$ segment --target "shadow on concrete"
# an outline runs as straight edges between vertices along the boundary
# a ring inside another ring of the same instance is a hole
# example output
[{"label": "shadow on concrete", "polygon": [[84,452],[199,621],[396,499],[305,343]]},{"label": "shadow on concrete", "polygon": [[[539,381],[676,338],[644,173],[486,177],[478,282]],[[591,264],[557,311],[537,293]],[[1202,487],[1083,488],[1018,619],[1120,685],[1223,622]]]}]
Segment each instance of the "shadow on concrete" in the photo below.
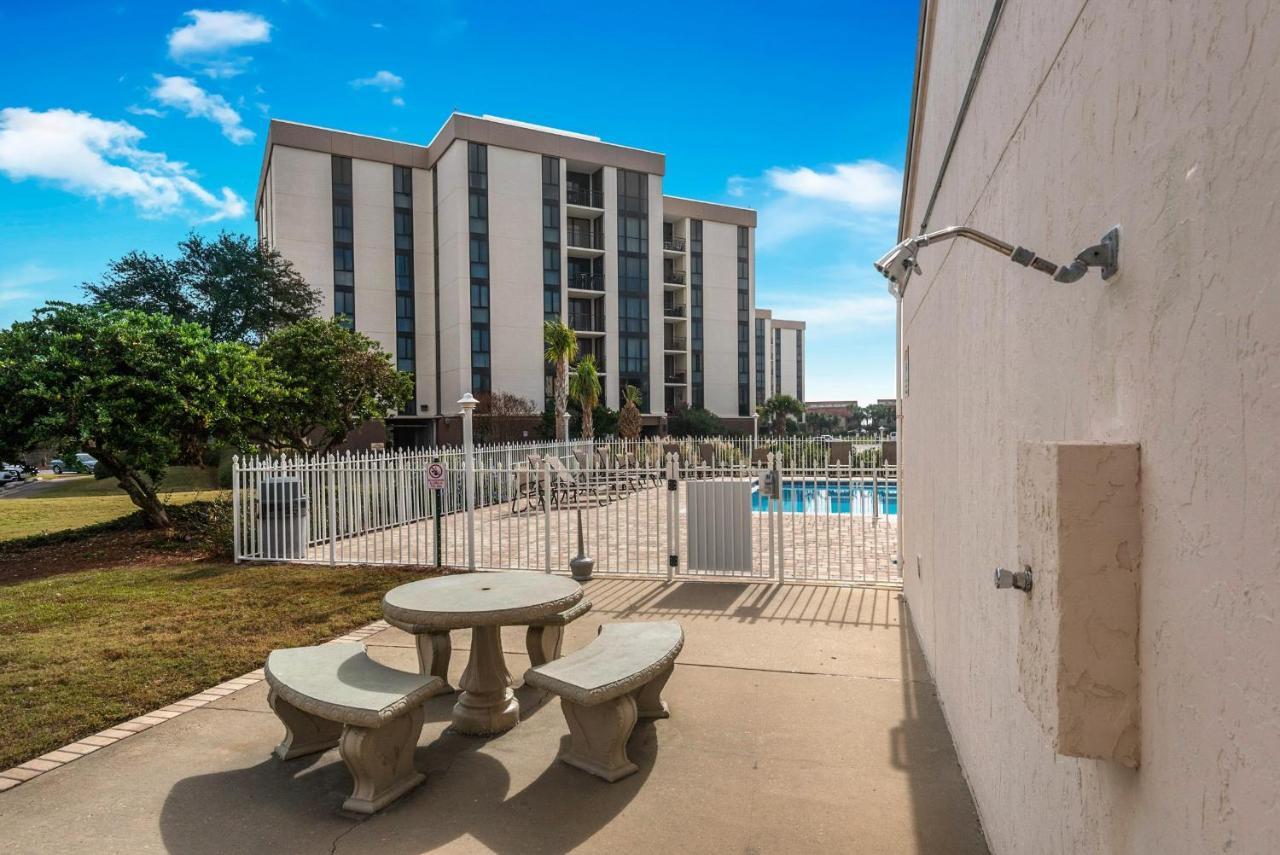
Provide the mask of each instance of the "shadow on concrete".
[{"label": "shadow on concrete", "polygon": [[[988,853],[981,827],[933,685],[927,673],[922,655],[918,653],[909,610],[904,605],[899,626],[902,664],[903,720],[888,732],[891,765],[906,774],[911,797],[911,825],[916,841],[916,852],[947,852],[955,855]],[[957,798],[957,793],[964,793],[967,798]]]},{"label": "shadow on concrete", "polygon": [[597,579],[590,583],[589,594],[596,612],[624,620],[636,615],[719,621],[768,622],[872,628],[896,628],[896,601],[902,594],[893,588],[752,582],[668,581],[619,579]]},{"label": "shadow on concrete", "polygon": [[[582,844],[615,818],[639,792],[657,761],[658,739],[653,722],[639,722],[628,744],[628,754],[641,771],[612,785],[560,762],[549,752],[540,775],[514,794],[505,758],[521,768],[545,758],[526,755],[534,747],[520,742],[520,728],[489,741],[447,731],[415,752],[415,766],[428,776],[423,784],[375,816],[362,817],[342,811],[340,805],[350,792],[351,778],[335,751],[283,763],[271,757],[252,767],[182,779],[170,790],[160,816],[160,830],[168,852],[193,854],[366,851],[398,855],[416,855],[471,837],[489,850],[501,853],[564,853]],[[528,697],[529,714],[546,705]],[[565,734],[559,747],[566,748],[569,737]],[[493,744],[493,754],[482,750]]]}]

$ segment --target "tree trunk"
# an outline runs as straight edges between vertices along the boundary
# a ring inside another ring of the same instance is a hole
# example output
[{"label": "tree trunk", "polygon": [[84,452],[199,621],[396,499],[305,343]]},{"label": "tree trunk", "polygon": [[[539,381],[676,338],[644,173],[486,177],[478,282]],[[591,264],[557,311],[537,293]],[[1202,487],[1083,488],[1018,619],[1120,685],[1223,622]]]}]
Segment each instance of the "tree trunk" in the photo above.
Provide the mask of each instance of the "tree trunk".
[{"label": "tree trunk", "polygon": [[593,407],[589,407],[584,404],[583,408],[582,417],[581,434],[583,439],[589,439],[593,438],[593,415],[592,411]]},{"label": "tree trunk", "polygon": [[567,393],[568,359],[562,356],[557,363],[555,385],[555,413],[556,419],[555,434],[558,441],[568,441],[568,431],[564,416],[567,409]]},{"label": "tree trunk", "polygon": [[164,504],[159,498],[154,486],[139,473],[122,466],[117,458],[100,450],[95,450],[94,454],[100,462],[106,463],[108,468],[117,478],[120,488],[128,494],[131,500],[142,512],[146,526],[150,528],[170,528],[172,524]]}]

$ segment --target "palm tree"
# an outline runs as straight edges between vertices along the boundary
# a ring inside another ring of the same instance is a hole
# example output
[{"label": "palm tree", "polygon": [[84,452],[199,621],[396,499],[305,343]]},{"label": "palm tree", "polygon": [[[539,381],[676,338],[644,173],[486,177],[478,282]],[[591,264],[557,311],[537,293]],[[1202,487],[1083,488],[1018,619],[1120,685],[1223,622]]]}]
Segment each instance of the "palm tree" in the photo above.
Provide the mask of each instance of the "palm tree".
[{"label": "palm tree", "polygon": [[623,391],[624,404],[619,415],[619,434],[625,439],[635,439],[639,437],[642,425],[642,421],[639,407],[642,397],[640,390],[636,386],[628,384]]},{"label": "palm tree", "polygon": [[787,421],[790,416],[799,419],[805,412],[804,404],[791,395],[780,394],[772,397],[758,408],[759,415],[766,420],[772,422],[774,435],[784,436],[786,432]]},{"label": "palm tree", "polygon": [[568,439],[564,416],[567,409],[567,398],[568,370],[570,362],[577,356],[577,340],[575,332],[567,325],[560,321],[544,321],[545,360],[556,367],[554,383],[555,415],[555,432],[557,440],[564,441]]},{"label": "palm tree", "polygon": [[598,402],[601,389],[598,372],[593,354],[586,354],[577,363],[575,372],[569,383],[569,394],[582,408],[582,423],[581,436],[585,439],[593,438],[593,411]]}]

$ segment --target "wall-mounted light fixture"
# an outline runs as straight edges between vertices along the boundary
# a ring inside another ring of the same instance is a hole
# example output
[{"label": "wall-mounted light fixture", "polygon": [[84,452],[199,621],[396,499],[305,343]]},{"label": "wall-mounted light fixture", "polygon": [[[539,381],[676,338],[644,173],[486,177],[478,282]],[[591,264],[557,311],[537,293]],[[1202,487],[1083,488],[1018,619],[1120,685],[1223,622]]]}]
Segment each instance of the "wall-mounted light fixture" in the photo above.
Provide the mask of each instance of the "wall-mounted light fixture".
[{"label": "wall-mounted light fixture", "polygon": [[875,263],[876,269],[890,281],[889,289],[895,296],[901,293],[912,273],[920,273],[917,257],[920,248],[935,243],[961,237],[966,238],[1007,256],[1012,262],[1029,267],[1052,277],[1055,281],[1069,283],[1081,279],[1090,267],[1099,267],[1104,280],[1110,280],[1119,271],[1119,252],[1120,226],[1114,227],[1103,236],[1098,243],[1081,251],[1069,265],[1061,266],[1038,256],[1035,252],[1024,247],[1011,245],[988,234],[966,226],[955,226],[904,239]]}]

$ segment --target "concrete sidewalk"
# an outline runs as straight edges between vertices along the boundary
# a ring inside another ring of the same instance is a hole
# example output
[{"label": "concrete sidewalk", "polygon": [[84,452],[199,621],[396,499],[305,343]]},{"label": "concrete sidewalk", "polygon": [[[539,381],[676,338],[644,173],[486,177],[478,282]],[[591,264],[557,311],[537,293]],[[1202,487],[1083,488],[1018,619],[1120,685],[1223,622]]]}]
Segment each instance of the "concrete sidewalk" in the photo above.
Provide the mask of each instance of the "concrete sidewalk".
[{"label": "concrete sidewalk", "polygon": [[[686,645],[665,694],[673,717],[638,725],[628,750],[642,771],[612,786],[554,760],[567,731],[558,703],[521,688],[522,724],[498,738],[482,740],[445,733],[454,695],[430,701],[416,762],[428,781],[379,815],[363,819],[339,810],[351,782],[335,751],[282,764],[269,755],[282,730],[266,705],[262,682],[104,748],[0,795],[0,849],[6,852],[340,853],[503,852],[751,852],[963,853],[987,852],[969,795],[898,592],[886,589],[601,580],[587,585],[595,610],[569,627],[566,651],[587,644],[601,621],[676,618],[686,627]],[[367,639],[372,657],[398,667],[415,667],[410,637],[390,628]],[[522,629],[504,630],[508,667],[517,676],[527,667]],[[453,680],[466,665],[467,633],[454,633]]]}]

